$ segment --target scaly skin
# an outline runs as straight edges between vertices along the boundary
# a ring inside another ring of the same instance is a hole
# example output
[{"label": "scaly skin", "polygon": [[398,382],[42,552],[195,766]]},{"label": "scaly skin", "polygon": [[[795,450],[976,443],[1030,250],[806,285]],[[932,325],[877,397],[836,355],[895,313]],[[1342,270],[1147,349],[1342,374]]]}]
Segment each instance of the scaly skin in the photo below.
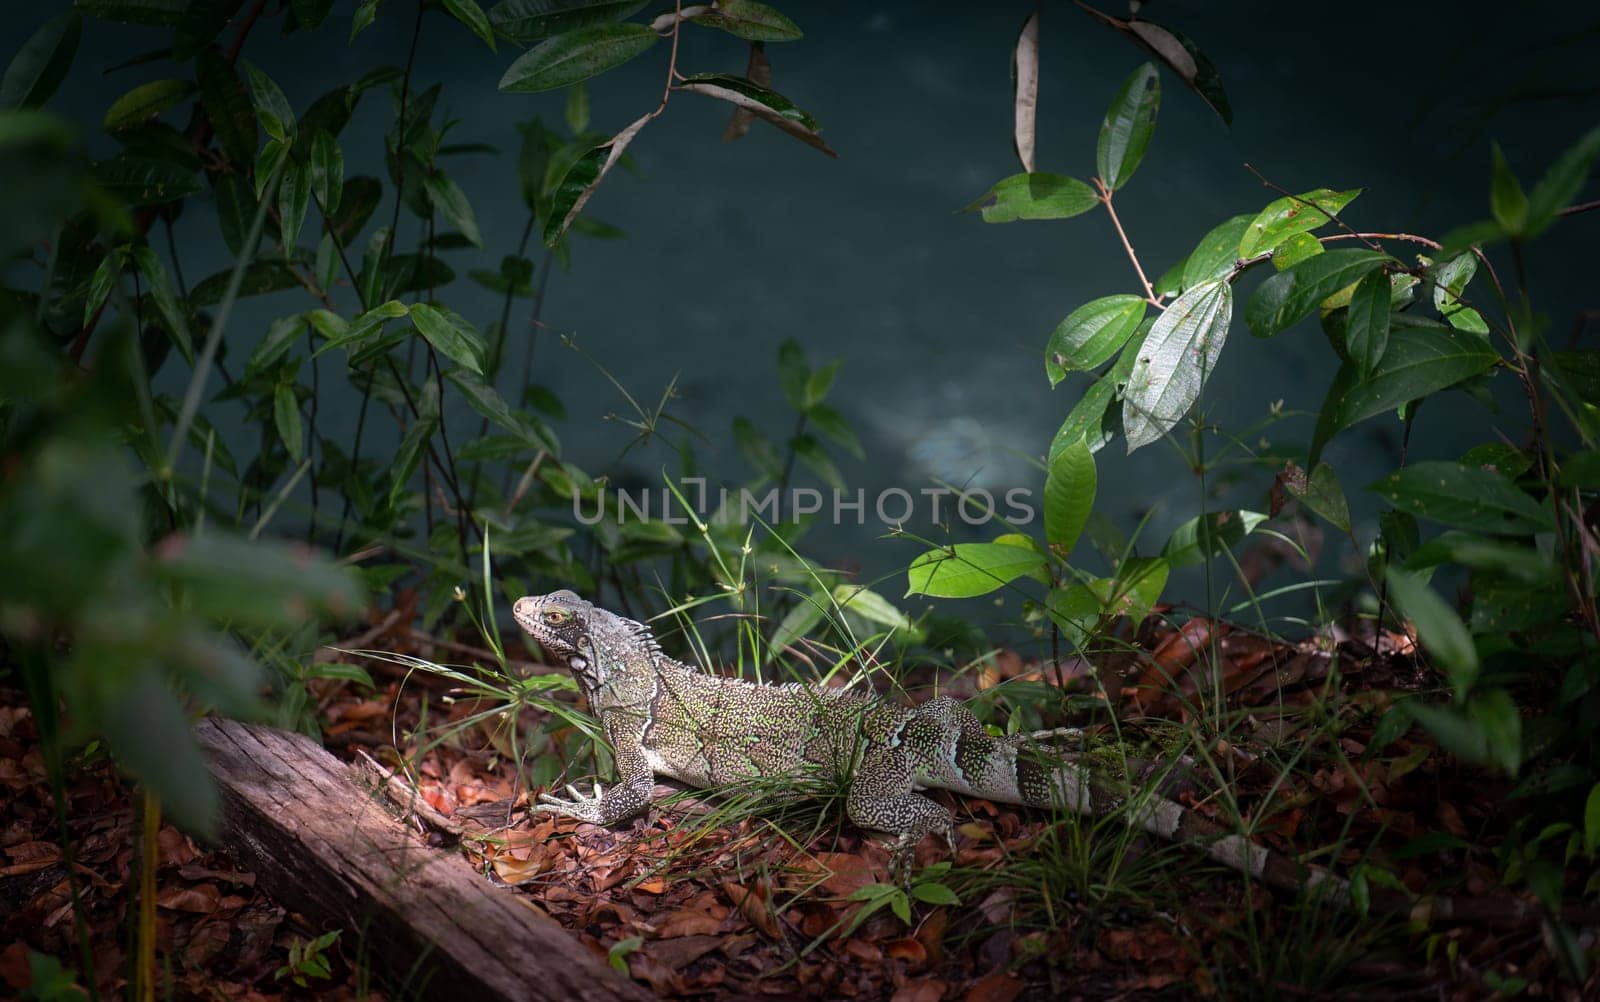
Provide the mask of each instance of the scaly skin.
[{"label": "scaly skin", "polygon": [[1343,881],[1265,849],[1171,801],[1151,796],[1128,804],[1096,783],[1077,764],[1043,763],[1017,752],[1025,739],[995,739],[960,702],[944,695],[914,708],[850,692],[794,684],[771,686],[701,673],[663,654],[647,626],[596,607],[570,591],[520,598],[512,610],[520,626],[576,677],[612,748],[619,773],[619,783],[588,798],[572,791],[572,800],[542,794],[533,810],[610,826],[646,811],[656,774],[702,788],[757,777],[784,777],[818,769],[824,778],[848,780],[847,814],[856,825],[896,835],[895,868],[908,876],[911,848],[932,833],[950,840],[953,821],[948,811],[916,791],[939,788],[1011,804],[1098,814],[1121,812],[1129,823],[1167,839],[1195,843],[1212,858],[1278,886],[1298,889],[1321,880],[1335,880],[1334,894],[1344,895]]}]

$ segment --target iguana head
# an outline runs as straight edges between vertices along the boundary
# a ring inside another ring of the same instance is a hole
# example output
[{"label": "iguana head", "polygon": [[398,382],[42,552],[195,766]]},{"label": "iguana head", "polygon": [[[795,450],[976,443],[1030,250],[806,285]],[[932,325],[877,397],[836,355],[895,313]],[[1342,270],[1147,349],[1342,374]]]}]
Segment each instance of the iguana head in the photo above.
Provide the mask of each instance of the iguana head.
[{"label": "iguana head", "polygon": [[567,589],[542,596],[528,596],[518,599],[513,606],[513,614],[521,628],[535,639],[552,659],[564,663],[587,687],[598,688],[632,665],[647,662],[658,649],[648,627],[597,607]]}]

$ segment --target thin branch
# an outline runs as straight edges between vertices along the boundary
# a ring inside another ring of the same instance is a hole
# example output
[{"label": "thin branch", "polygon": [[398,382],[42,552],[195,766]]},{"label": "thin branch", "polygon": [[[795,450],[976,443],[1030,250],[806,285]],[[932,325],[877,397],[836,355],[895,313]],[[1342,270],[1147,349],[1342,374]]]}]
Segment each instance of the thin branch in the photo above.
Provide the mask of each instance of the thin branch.
[{"label": "thin branch", "polygon": [[1160,309],[1163,305],[1161,298],[1157,297],[1150,282],[1147,277],[1113,206],[1113,192],[1096,176],[1093,180],[1099,192],[1099,198],[1106,208],[1118,236],[1130,260],[1145,294],[1146,302]]}]

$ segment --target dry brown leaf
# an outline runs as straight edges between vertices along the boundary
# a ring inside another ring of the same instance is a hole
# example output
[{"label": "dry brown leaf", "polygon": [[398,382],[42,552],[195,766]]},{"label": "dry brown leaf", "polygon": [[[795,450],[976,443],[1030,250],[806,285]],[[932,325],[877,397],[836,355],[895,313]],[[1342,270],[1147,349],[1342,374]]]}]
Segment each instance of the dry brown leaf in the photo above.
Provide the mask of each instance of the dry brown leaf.
[{"label": "dry brown leaf", "polygon": [[942,980],[930,978],[906,982],[891,997],[891,1002],[937,1002],[944,997],[950,986]]},{"label": "dry brown leaf", "polygon": [[701,957],[716,950],[722,945],[723,937],[711,935],[687,935],[665,940],[658,940],[647,943],[642,949],[663,966],[674,971],[680,971]]},{"label": "dry brown leaf", "polygon": [[721,925],[721,919],[702,912],[682,910],[671,914],[657,924],[656,935],[662,939],[690,936],[710,935],[719,932]]},{"label": "dry brown leaf", "polygon": [[964,996],[965,1002],[1011,1002],[1019,996],[1025,987],[1023,982],[1010,974],[1002,971],[997,971],[973,983]]},{"label": "dry brown leaf", "polygon": [[160,908],[204,914],[209,914],[220,908],[222,896],[215,885],[206,883],[185,887],[169,887],[158,892],[156,902]]}]

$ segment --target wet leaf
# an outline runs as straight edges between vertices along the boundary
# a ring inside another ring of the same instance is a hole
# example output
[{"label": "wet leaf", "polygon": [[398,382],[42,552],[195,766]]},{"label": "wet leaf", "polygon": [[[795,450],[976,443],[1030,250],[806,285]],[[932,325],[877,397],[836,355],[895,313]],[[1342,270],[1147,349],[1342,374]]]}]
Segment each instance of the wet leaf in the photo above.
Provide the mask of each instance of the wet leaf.
[{"label": "wet leaf", "polygon": [[1099,204],[1099,198],[1087,184],[1072,177],[1042,172],[1013,175],[998,182],[985,194],[964,208],[963,212],[980,211],[985,222],[997,223],[1021,220],[1041,220],[1070,218],[1088,211]]},{"label": "wet leaf", "polygon": [[612,69],[640,55],[659,40],[659,36],[647,26],[630,23],[594,25],[567,31],[549,38],[514,61],[499,81],[499,89],[504,92],[529,93],[565,87]]}]

